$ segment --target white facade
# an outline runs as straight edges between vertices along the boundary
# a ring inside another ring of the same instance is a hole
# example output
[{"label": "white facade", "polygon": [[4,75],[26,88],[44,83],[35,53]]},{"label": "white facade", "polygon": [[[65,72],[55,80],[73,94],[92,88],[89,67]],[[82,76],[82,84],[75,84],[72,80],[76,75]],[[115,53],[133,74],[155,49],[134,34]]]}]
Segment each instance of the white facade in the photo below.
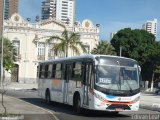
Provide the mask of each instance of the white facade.
[{"label": "white facade", "polygon": [[[70,25],[68,26],[72,26],[74,25],[75,17],[75,0],[47,0],[43,2],[42,5],[42,19],[48,19],[50,17],[56,18],[55,19],[60,21],[64,23]],[[45,8],[46,12],[44,10]]]},{"label": "white facade", "polygon": [[142,29],[143,29],[149,32],[150,33],[154,34],[156,38],[157,34],[157,19],[152,20],[154,21],[147,21],[144,25],[143,23]]},{"label": "white facade", "polygon": [[[5,37],[9,38],[13,43],[17,51],[17,58],[16,63],[15,63],[17,68],[11,78],[15,79],[12,81],[15,81],[23,83],[31,83],[36,82],[37,70],[37,66],[39,61],[57,58],[63,56],[63,54],[61,54],[55,55],[51,48],[54,44],[55,43],[51,44],[46,43],[46,41],[50,36],[55,35],[61,35],[64,29],[64,24],[58,22],[53,19],[48,19],[44,21],[40,21],[39,23],[34,24],[30,23],[27,21],[23,20],[23,18],[17,14],[13,14],[11,18],[8,20],[4,21],[4,28],[5,26],[4,37]],[[99,38],[99,30],[96,26],[95,28],[93,24],[90,20],[84,20],[81,25],[76,26],[67,28],[68,30],[69,31],[74,32],[78,32],[81,36],[81,41],[85,44],[89,54],[93,48],[98,44]],[[70,48],[69,51],[69,56],[76,56],[76,55]],[[81,51],[80,52],[81,54],[85,54]],[[16,74],[17,76],[16,81],[15,78]]]},{"label": "white facade", "polygon": [[117,32],[111,32],[110,35],[110,41],[112,39]]}]

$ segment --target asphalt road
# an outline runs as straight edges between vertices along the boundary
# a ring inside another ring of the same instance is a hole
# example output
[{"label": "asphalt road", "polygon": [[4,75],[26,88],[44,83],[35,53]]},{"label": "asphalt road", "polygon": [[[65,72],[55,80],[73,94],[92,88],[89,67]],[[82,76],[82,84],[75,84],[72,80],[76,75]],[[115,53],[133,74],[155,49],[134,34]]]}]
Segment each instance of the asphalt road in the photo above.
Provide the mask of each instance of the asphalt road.
[{"label": "asphalt road", "polygon": [[18,98],[27,102],[49,110],[52,112],[54,112],[58,119],[61,120],[96,120],[128,120],[133,119],[131,120],[138,119],[138,116],[140,120],[141,119],[147,120],[152,119],[148,117],[153,117],[153,119],[158,120],[160,120],[160,112],[153,111],[144,109],[139,109],[139,111],[137,112],[121,112],[117,115],[111,115],[110,113],[94,111],[86,111],[84,112],[80,115],[75,114],[73,111],[71,106],[66,105],[58,103],[52,102],[52,104],[51,105],[47,105],[41,98],[39,98],[36,91],[24,90],[20,90],[18,91],[7,91],[7,95]]}]

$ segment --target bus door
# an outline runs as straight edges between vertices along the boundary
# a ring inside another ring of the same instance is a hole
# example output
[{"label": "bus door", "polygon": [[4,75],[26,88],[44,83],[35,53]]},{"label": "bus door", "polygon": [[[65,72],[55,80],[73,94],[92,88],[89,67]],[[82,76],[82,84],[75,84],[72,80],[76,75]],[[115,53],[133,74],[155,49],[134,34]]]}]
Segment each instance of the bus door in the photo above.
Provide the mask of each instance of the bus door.
[{"label": "bus door", "polygon": [[68,86],[71,72],[71,64],[66,64],[65,67],[65,71],[64,75],[65,73],[64,78],[64,89],[63,94],[64,92],[63,97],[63,99],[64,103],[68,103],[68,96],[69,98],[68,88],[69,84]]},{"label": "bus door", "polygon": [[94,65],[90,62],[86,62],[88,63],[85,63],[85,67],[83,68],[85,68],[84,73],[84,78],[83,85],[84,83],[83,88],[84,86],[83,91],[83,104],[84,106],[88,106],[89,104],[89,93],[88,95],[90,87],[90,83],[92,71],[92,65]]}]

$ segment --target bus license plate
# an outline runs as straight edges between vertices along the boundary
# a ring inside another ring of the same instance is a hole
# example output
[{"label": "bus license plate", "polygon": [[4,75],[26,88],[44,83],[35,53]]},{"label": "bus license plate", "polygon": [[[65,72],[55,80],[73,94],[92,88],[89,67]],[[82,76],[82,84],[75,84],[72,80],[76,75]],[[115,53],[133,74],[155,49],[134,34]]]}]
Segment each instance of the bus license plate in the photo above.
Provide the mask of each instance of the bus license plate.
[{"label": "bus license plate", "polygon": [[116,108],[115,111],[123,111],[123,109],[121,108]]}]

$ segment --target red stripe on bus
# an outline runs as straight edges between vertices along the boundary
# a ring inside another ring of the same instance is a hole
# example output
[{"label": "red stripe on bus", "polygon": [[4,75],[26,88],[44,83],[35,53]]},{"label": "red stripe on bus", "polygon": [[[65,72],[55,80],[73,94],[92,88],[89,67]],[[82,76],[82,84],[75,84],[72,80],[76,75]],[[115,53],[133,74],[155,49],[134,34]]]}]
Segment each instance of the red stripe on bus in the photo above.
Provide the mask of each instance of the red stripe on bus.
[{"label": "red stripe on bus", "polygon": [[119,102],[115,101],[111,102],[107,100],[102,101],[109,104],[120,104],[127,105],[134,104],[136,102],[131,102],[133,101],[129,102]]}]

